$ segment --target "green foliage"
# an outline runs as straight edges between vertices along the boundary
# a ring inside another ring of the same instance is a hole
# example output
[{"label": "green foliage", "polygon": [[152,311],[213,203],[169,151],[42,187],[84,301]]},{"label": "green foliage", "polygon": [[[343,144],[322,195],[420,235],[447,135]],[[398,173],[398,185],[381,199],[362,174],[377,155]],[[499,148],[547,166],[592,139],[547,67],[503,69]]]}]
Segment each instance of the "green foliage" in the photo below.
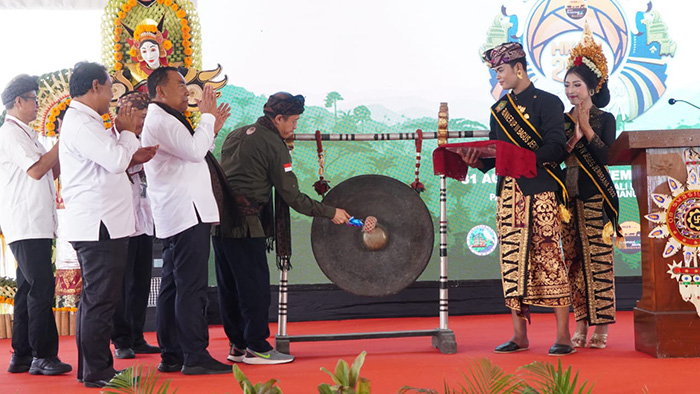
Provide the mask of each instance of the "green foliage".
[{"label": "green foliage", "polygon": [[[465,383],[460,385],[460,390],[452,389],[445,382],[444,389],[445,394],[501,394],[522,393],[525,386],[524,382],[518,377],[512,374],[505,373],[502,368],[494,364],[488,359],[480,359],[474,361],[471,365],[467,367],[467,373],[462,373]],[[430,389],[421,389],[405,386],[400,389],[399,394],[414,392],[419,393],[438,394],[437,391]]]},{"label": "green foliage", "polygon": [[[103,388],[102,393],[109,394],[167,394],[177,392],[177,389],[169,391],[171,379],[165,379],[159,386],[158,382],[160,375],[155,367],[145,367],[141,365],[129,367],[112,379],[107,386]],[[134,375],[134,367],[136,369]]]},{"label": "green foliage", "polygon": [[537,361],[519,368],[519,371],[524,370],[538,386],[535,393],[561,394],[588,393],[592,393],[593,384],[589,385],[587,390],[588,381],[584,381],[579,388],[577,384],[579,372],[572,376],[572,368],[570,365],[565,372],[562,366],[561,359],[559,359],[557,369],[551,363],[544,363]]},{"label": "green foliage", "polygon": [[240,368],[236,365],[234,365],[233,370],[233,374],[235,378],[238,382],[243,391],[243,394],[282,394],[282,389],[276,386],[277,379],[271,379],[264,383],[258,383],[253,385]]},{"label": "green foliage", "polygon": [[328,374],[336,385],[318,384],[318,390],[320,394],[370,394],[371,390],[370,381],[359,376],[360,370],[364,362],[366,355],[366,351],[362,351],[355,359],[351,367],[345,360],[339,360],[333,373],[321,366],[321,370]]},{"label": "green foliage", "polygon": [[[580,387],[577,386],[578,378],[578,371],[572,378],[572,366],[564,372],[560,358],[557,369],[550,363],[535,362],[524,366],[517,370],[525,372],[525,376],[521,374],[507,374],[500,368],[487,359],[475,360],[468,368],[466,373],[461,374],[465,381],[458,389],[454,389],[444,382],[444,394],[575,394],[592,393],[592,384],[587,388],[588,382],[584,381]],[[400,389],[399,394],[414,393],[439,394],[433,389],[404,386]],[[528,377],[535,385],[534,387],[526,381],[523,377]]]}]

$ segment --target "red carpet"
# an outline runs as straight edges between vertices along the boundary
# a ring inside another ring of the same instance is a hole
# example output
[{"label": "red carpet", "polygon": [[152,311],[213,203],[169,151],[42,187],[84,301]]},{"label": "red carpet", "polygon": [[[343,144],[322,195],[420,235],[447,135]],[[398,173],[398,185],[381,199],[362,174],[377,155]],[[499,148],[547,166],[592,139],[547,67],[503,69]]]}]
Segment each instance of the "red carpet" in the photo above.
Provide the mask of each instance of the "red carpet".
[{"label": "red carpet", "polygon": [[[557,363],[557,358],[547,356],[547,350],[554,343],[554,315],[533,315],[533,323],[530,327],[530,351],[498,356],[492,352],[494,347],[510,338],[512,333],[510,315],[462,316],[450,317],[450,327],[455,333],[458,345],[457,355],[443,355],[433,348],[429,337],[363,340],[357,341],[291,343],[291,351],[298,359],[291,364],[279,366],[240,366],[253,383],[275,378],[285,394],[315,394],[318,383],[331,383],[330,378],[319,370],[321,366],[333,370],[338,359],[342,358],[349,362],[364,349],[368,354],[360,375],[371,380],[373,394],[395,394],[402,385],[437,389],[442,394],[444,381],[456,389],[463,380],[461,374],[472,359],[488,358],[507,372],[514,372],[518,367],[536,360]],[[634,350],[632,312],[620,312],[617,324],[611,326],[608,348],[604,350],[580,349],[576,354],[562,358],[565,369],[569,365],[580,372],[579,379],[595,382],[593,393],[643,393],[646,387],[649,393],[700,393],[700,389],[694,383],[700,369],[700,359],[657,359]],[[77,383],[75,371],[66,376],[50,377],[6,373],[5,369],[9,362],[11,349],[10,340],[0,340],[0,393],[98,393],[97,389],[88,389]],[[290,323],[289,335],[423,329],[434,329],[438,324],[438,318],[407,318]],[[181,394],[198,393],[242,393],[232,375],[197,377],[175,374],[161,374],[162,378],[172,378],[171,388],[176,386]],[[214,357],[224,361],[228,351],[228,342],[220,326],[212,326],[210,330],[210,351]],[[75,368],[78,364],[74,337],[62,337],[59,356]],[[124,368],[134,363],[157,365],[160,355],[144,355],[134,360],[116,360],[116,368]],[[147,339],[155,344],[155,333],[147,333]],[[276,324],[270,330],[276,333]]]}]

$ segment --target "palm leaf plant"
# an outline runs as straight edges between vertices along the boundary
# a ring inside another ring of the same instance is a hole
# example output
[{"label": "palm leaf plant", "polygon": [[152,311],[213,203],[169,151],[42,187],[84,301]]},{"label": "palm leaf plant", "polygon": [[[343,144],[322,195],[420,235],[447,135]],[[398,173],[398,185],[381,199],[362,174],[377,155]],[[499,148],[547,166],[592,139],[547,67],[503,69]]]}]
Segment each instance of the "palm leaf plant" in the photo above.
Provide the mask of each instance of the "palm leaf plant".
[{"label": "palm leaf plant", "polygon": [[[444,384],[444,394],[503,394],[522,393],[525,386],[524,382],[518,377],[512,374],[505,373],[502,368],[494,364],[488,359],[479,359],[472,362],[467,369],[467,373],[462,373],[465,383],[460,385],[459,389],[450,388],[446,382]],[[438,394],[438,392],[432,389],[421,389],[407,386],[403,386],[398,393],[402,394],[410,392],[432,394]]]},{"label": "palm leaf plant", "polygon": [[170,387],[171,379],[166,379],[159,384],[160,375],[155,367],[145,367],[142,365],[137,365],[128,368],[116,375],[110,380],[109,384],[102,389],[102,393],[109,394],[174,394],[178,390],[169,391]]},{"label": "palm leaf plant", "polygon": [[536,388],[529,386],[531,392],[553,394],[582,394],[586,393],[590,394],[592,392],[593,384],[588,385],[588,380],[584,381],[580,386],[577,386],[579,373],[573,374],[571,365],[564,371],[562,365],[560,358],[556,369],[551,363],[544,363],[537,361],[519,368],[519,371],[523,370],[538,387]]}]

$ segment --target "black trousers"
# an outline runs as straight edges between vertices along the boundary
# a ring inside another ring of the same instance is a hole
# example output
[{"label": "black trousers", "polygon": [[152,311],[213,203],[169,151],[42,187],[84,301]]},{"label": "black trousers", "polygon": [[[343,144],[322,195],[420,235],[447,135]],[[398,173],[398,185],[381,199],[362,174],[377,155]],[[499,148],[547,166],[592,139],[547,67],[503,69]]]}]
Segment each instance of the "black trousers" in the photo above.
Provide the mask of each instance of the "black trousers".
[{"label": "black trousers", "polygon": [[110,239],[105,227],[101,225],[100,241],[88,241],[70,242],[77,254],[81,269],[83,284],[78,310],[76,339],[78,350],[78,365],[77,378],[92,382],[100,380],[110,380],[115,374],[110,346],[110,340],[113,324],[114,313],[120,300],[128,247],[128,238]]},{"label": "black trousers", "polygon": [[270,351],[272,347],[267,340],[270,335],[269,326],[269,310],[271,299],[269,269],[267,262],[264,238],[226,238],[212,237],[215,254],[215,261],[220,311],[225,332],[230,341],[238,348],[243,349],[247,347],[255,351],[263,352]]},{"label": "black trousers", "polygon": [[153,237],[145,234],[129,238],[128,249],[121,300],[117,306],[114,318],[114,327],[112,333],[112,342],[116,348],[129,348],[146,343],[143,335],[148,299],[150,293],[153,258]]},{"label": "black trousers", "polygon": [[169,364],[183,363],[189,366],[208,361],[211,357],[207,350],[209,336],[206,315],[208,276],[208,262],[210,251],[210,223],[200,223],[164,240],[163,245],[163,264],[160,290],[157,302],[157,335],[163,362]]},{"label": "black trousers", "polygon": [[9,244],[11,250],[17,261],[18,266],[16,272],[17,291],[14,300],[14,316],[12,346],[17,356],[32,356],[42,358],[58,355],[58,334],[52,310],[52,305],[54,296],[55,282],[51,261],[52,249],[52,239],[28,239],[13,242]]}]

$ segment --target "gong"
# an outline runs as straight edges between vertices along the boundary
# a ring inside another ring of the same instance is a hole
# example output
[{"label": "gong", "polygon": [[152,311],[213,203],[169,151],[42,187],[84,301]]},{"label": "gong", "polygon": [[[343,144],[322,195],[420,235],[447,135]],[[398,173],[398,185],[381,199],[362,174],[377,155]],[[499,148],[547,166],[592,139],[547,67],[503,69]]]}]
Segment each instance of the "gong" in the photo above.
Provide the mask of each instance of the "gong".
[{"label": "gong", "polygon": [[431,257],[434,239],[434,230],[431,216],[424,202],[411,187],[395,179],[380,175],[362,175],[345,180],[331,189],[322,201],[326,204],[343,209],[356,218],[364,220],[369,216],[376,217],[376,226],[370,233],[354,226],[336,225],[326,218],[314,218],[311,231],[311,242],[313,253],[320,268],[331,281],[344,290],[357,295],[379,297],[397,293],[415,281],[425,269]]}]

